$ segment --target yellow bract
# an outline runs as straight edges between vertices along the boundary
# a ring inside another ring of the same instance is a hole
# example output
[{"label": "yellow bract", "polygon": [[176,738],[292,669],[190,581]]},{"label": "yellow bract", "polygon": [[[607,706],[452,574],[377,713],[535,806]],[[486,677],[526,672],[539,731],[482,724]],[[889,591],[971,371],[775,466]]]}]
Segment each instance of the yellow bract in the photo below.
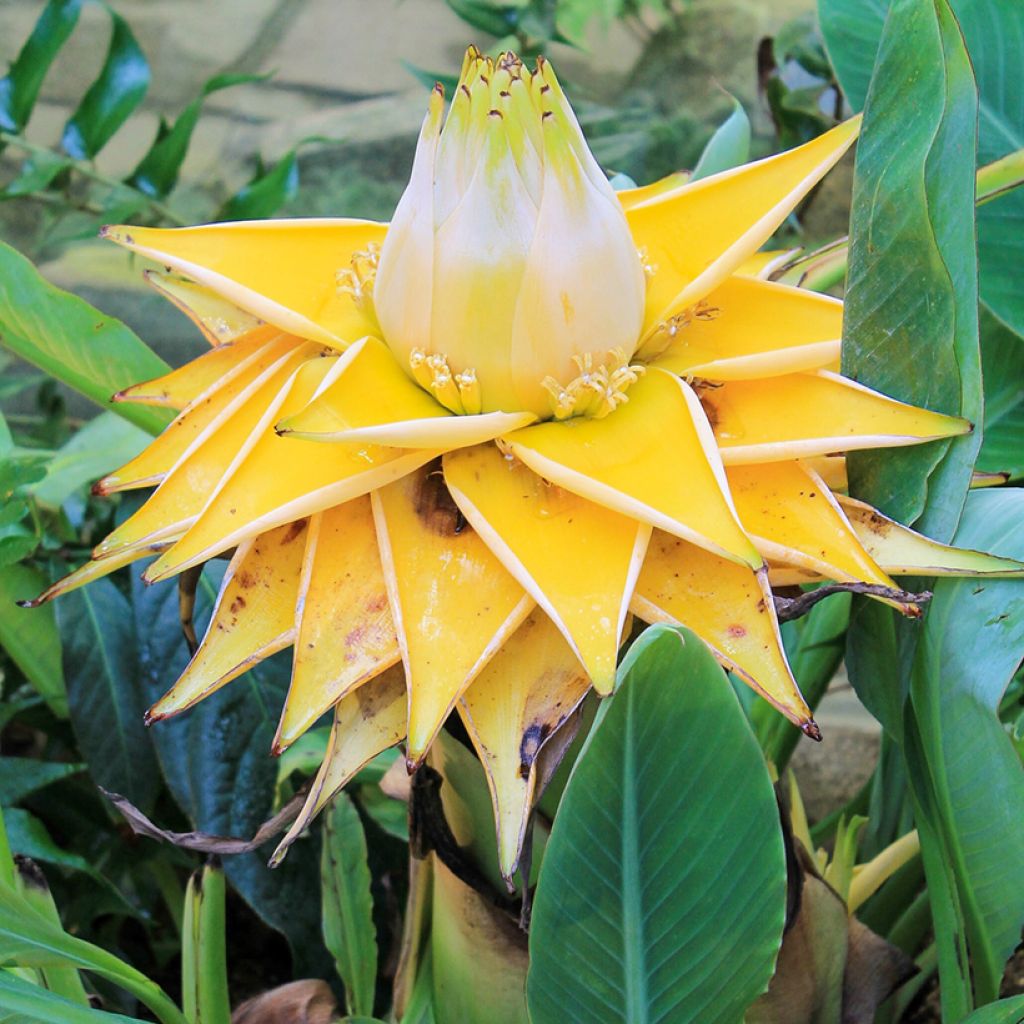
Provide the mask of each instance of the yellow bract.
[{"label": "yellow bract", "polygon": [[841,303],[767,280],[786,254],[756,252],[855,138],[854,120],[793,151],[692,183],[682,173],[616,197],[592,156],[549,65],[530,72],[510,54],[491,62],[472,51],[443,129],[443,97],[434,91],[410,180],[392,226],[351,219],[222,224],[186,229],[110,228],[106,236],[170,268],[150,279],[194,319],[214,348],[196,361],[117,397],[181,410],[174,422],[138,457],[100,482],[99,492],[156,485],[148,501],[98,546],[95,559],[42,594],[45,600],[156,553],[144,577],[156,582],[235,549],[206,637],[180,679],[152,711],[154,718],[180,712],[274,651],[293,644],[292,681],[273,746],[280,752],[333,707],[328,754],[277,859],[327,800],[375,754],[404,740],[409,767],[417,766],[456,707],[487,771],[495,811],[501,872],[514,875],[533,802],[574,731],[565,725],[591,686],[602,695],[614,690],[618,652],[632,619],[683,624],[700,636],[727,667],[812,736],[818,732],[786,662],[768,578],[787,585],[823,579],[874,584],[893,603],[891,572],[1018,573],[1020,564],[938,545],[844,496],[846,450],[917,443],[970,430],[964,420],[892,401],[838,375]]}]

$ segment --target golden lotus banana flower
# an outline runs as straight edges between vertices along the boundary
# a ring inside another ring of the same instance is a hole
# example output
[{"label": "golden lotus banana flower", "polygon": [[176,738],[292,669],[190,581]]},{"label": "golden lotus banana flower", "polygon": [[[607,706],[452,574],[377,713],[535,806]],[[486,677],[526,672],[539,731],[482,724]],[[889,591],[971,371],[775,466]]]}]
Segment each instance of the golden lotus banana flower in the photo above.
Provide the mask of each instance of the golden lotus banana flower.
[{"label": "golden lotus banana flower", "polygon": [[207,333],[212,350],[160,379],[129,388],[117,398],[178,408],[177,418],[145,451],[97,485],[100,492],[156,487],[144,505],[100,544],[93,560],[42,595],[50,598],[146,556],[159,554],[144,574],[153,583],[233,550],[207,634],[181,678],[149,712],[153,720],[181,712],[277,650],[293,647],[292,680],[274,746],[280,752],[332,707],[334,722],[326,758],[289,841],[366,760],[403,741],[410,766],[418,765],[453,708],[463,719],[490,779],[502,872],[514,874],[537,782],[539,755],[590,689],[609,694],[628,618],[684,624],[701,637],[726,666],[809,734],[818,733],[783,654],[769,581],[824,579],[893,587],[891,572],[1012,572],[1019,564],[937,545],[842,495],[844,451],[928,442],[968,431],[964,420],[896,402],[839,375],[842,303],[763,278],[773,259],[758,252],[791,210],[852,144],[859,124],[853,120],[796,149],[692,183],[681,176],[615,195],[595,163],[549,65],[530,71],[511,54],[494,61],[470,50],[444,126],[441,91],[432,95],[410,182],[391,224],[332,219],[217,224],[173,230],[111,226],[104,235],[168,269],[150,278]]}]

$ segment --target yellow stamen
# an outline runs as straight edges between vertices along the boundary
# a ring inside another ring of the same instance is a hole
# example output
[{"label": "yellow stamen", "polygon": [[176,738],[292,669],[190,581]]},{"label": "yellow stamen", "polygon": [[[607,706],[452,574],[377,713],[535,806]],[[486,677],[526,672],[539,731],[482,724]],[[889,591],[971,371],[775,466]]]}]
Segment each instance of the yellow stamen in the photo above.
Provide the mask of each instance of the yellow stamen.
[{"label": "yellow stamen", "polygon": [[339,290],[352,296],[353,300],[360,309],[372,312],[372,300],[374,280],[376,276],[380,253],[380,244],[371,241],[364,249],[352,253],[349,267],[339,269],[336,273],[336,279]]},{"label": "yellow stamen", "polygon": [[549,392],[552,411],[555,418],[561,420],[576,416],[603,418],[620,405],[628,401],[627,390],[646,371],[643,366],[629,363],[626,353],[620,347],[609,352],[604,363],[595,363],[594,354],[589,352],[573,357],[580,374],[565,386],[552,377],[545,378],[541,385]]}]

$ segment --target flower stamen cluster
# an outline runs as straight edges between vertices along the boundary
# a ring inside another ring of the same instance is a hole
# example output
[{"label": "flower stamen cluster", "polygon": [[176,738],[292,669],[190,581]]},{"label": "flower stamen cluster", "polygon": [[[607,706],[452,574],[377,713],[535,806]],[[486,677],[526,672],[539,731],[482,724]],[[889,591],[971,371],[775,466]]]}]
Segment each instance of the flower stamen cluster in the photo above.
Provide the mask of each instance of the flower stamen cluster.
[{"label": "flower stamen cluster", "polygon": [[699,302],[667,318],[656,326],[638,354],[648,361],[655,359],[666,351],[676,340],[680,332],[696,321],[708,322],[717,318],[721,313],[720,309],[709,304],[704,298]]},{"label": "flower stamen cluster", "polygon": [[419,348],[414,348],[409,357],[409,364],[414,379],[426,390],[432,393],[437,400],[449,410],[459,415],[473,415],[481,412],[481,398],[479,382],[475,370],[471,368],[458,372],[453,371],[445,354],[435,353],[431,354]]},{"label": "flower stamen cluster", "polygon": [[380,244],[371,241],[366,247],[353,253],[350,259],[350,265],[337,271],[335,275],[339,291],[350,295],[360,308],[366,310],[372,305],[373,290],[380,256]]},{"label": "flower stamen cluster", "polygon": [[541,383],[550,396],[552,413],[557,420],[564,420],[574,416],[586,416],[592,418],[604,418],[620,405],[628,402],[627,390],[646,371],[642,365],[629,363],[629,358],[623,348],[614,348],[599,363],[592,352],[572,357],[580,374],[564,386],[554,377],[549,376]]}]

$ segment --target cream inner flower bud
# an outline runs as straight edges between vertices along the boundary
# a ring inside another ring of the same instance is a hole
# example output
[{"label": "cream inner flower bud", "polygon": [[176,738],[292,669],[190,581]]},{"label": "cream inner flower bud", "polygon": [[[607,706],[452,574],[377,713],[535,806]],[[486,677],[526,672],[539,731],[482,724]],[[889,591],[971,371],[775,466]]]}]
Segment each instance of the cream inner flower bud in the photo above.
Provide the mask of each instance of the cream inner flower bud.
[{"label": "cream inner flower bud", "polygon": [[[533,73],[510,53],[494,61],[471,49],[442,128],[443,95],[435,89],[418,145],[411,178],[383,244],[374,287],[374,304],[385,341],[413,377],[456,412],[528,410],[542,417],[578,414],[603,415],[618,403],[587,396],[567,413],[566,396],[584,364],[624,388],[630,374],[617,373],[637,348],[643,317],[645,277],[620,205],[590,151],[550,66],[541,60]],[[471,401],[461,402],[452,381],[473,381]]]}]

